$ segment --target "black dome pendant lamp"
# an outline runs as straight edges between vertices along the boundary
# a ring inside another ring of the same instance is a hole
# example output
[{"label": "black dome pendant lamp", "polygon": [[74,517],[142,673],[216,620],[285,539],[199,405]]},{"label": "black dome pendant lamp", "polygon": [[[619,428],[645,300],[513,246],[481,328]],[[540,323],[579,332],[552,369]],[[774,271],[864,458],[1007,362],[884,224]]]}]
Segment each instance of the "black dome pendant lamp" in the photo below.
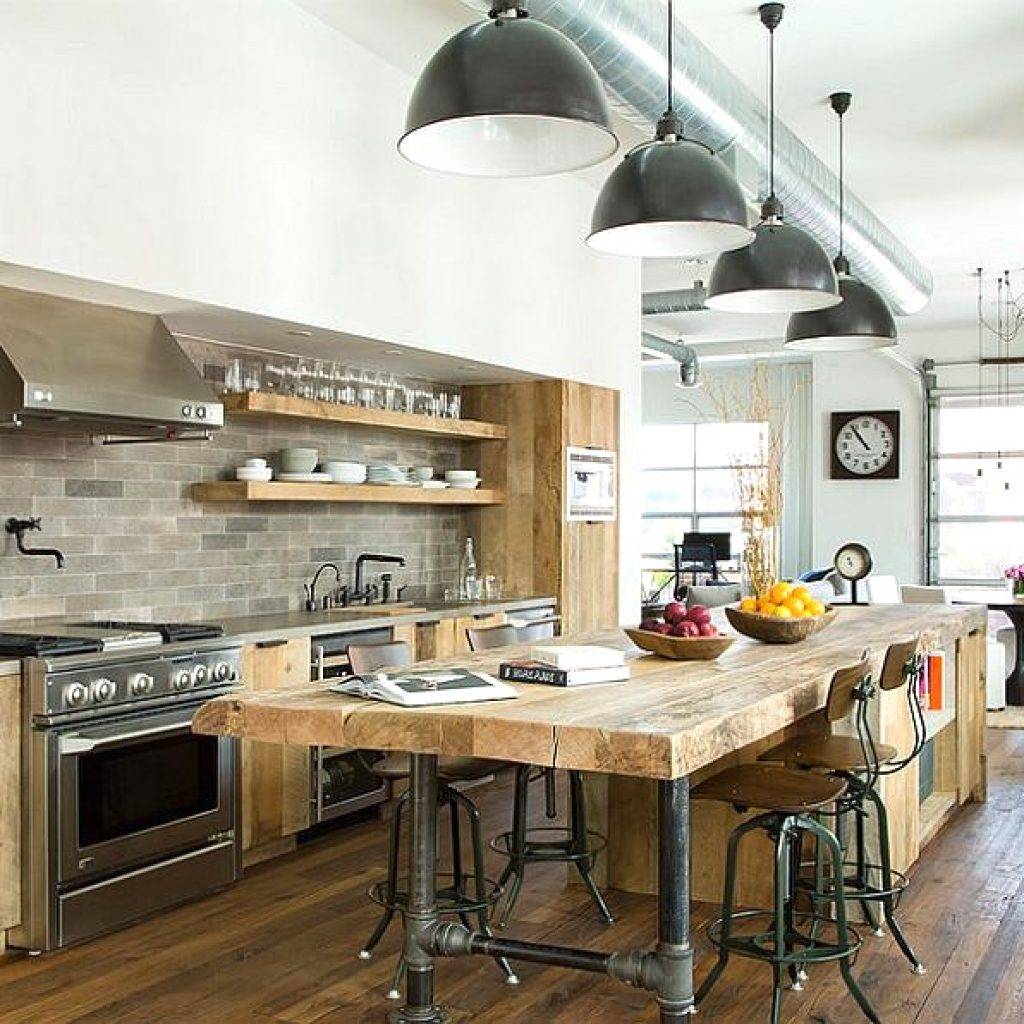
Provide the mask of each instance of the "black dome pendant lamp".
[{"label": "black dome pendant lamp", "polygon": [[673,3],[668,1],[667,65],[667,109],[658,122],[655,138],[632,149],[608,178],[598,198],[592,220],[592,232],[586,241],[594,249],[614,255],[657,258],[684,258],[714,254],[749,244],[754,237],[747,225],[746,207],[742,191],[729,169],[705,145],[683,137],[683,126],[673,107]]},{"label": "black dome pendant lamp", "polygon": [[762,221],[755,229],[755,239],[746,248],[719,256],[710,278],[706,306],[715,310],[743,313],[789,313],[827,308],[841,303],[836,275],[825,251],[817,241],[801,228],[782,222],[783,208],[775,193],[774,166],[775,115],[774,110],[774,32],[782,19],[784,3],[764,3],[758,9],[760,19],[770,33],[769,66],[770,118],[769,127],[769,194],[762,207]]},{"label": "black dome pendant lamp", "polygon": [[839,290],[843,300],[839,306],[819,311],[798,313],[789,318],[785,346],[791,349],[828,352],[863,351],[896,346],[897,332],[894,318],[886,303],[876,290],[850,273],[850,265],[843,252],[844,236],[844,144],[843,117],[850,107],[852,97],[849,92],[837,92],[830,95],[830,103],[839,120],[839,249],[834,264],[838,277]]},{"label": "black dome pendant lamp", "polygon": [[399,152],[413,163],[438,171],[481,177],[514,177],[547,175],[587,167],[611,156],[618,147],[602,82],[584,53],[561,32],[529,17],[525,7],[511,0],[494,0],[488,20],[467,27],[449,39],[430,59],[415,85],[407,111],[406,130],[398,144]]}]

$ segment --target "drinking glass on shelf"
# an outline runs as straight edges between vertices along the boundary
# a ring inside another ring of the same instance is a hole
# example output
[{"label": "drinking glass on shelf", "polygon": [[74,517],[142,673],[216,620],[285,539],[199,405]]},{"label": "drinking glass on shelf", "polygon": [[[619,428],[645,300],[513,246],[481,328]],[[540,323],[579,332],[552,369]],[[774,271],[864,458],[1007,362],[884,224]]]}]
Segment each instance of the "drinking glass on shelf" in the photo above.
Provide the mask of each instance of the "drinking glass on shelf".
[{"label": "drinking glass on shelf", "polygon": [[478,601],[482,599],[483,595],[483,580],[478,577],[466,579],[466,592],[465,596],[467,600],[474,601]]},{"label": "drinking glass on shelf", "polygon": [[243,389],[246,391],[259,391],[261,386],[263,365],[261,360],[251,357],[243,360]]},{"label": "drinking glass on shelf", "polygon": [[275,359],[264,363],[261,379],[260,390],[268,393],[281,394],[287,392],[287,377],[285,364],[279,360]]},{"label": "drinking glass on shelf", "polygon": [[502,595],[501,579],[495,575],[486,575],[483,582],[484,590],[484,598],[489,601],[494,600],[500,600]]},{"label": "drinking glass on shelf", "polygon": [[225,390],[228,392],[239,393],[244,390],[243,381],[243,365],[241,357],[232,357],[228,359],[225,368]]},{"label": "drinking glass on shelf", "polygon": [[448,410],[448,417],[452,419],[459,419],[461,416],[461,392],[455,391],[449,395]]},{"label": "drinking glass on shelf", "polygon": [[332,364],[328,361],[324,360],[318,360],[315,365],[316,396],[318,400],[325,402],[331,402],[333,398]]},{"label": "drinking glass on shelf", "polygon": [[297,366],[297,392],[299,396],[308,399],[316,398],[316,375],[315,368],[312,362],[308,360],[301,360]]}]

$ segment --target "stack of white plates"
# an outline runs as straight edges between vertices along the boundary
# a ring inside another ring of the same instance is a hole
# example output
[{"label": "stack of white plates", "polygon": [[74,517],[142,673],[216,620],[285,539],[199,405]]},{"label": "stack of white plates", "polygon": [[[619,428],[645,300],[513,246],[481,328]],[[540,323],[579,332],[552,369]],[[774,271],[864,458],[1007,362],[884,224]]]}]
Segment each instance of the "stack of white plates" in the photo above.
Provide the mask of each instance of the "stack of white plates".
[{"label": "stack of white plates", "polygon": [[244,465],[236,468],[236,479],[240,481],[257,482],[269,482],[272,478],[273,474],[265,459],[259,458],[249,458]]},{"label": "stack of white plates", "polygon": [[475,470],[450,470],[445,472],[445,480],[449,483],[452,488],[461,489],[474,489],[478,487],[480,483],[480,479]]},{"label": "stack of white plates", "polygon": [[320,468],[328,474],[335,483],[348,484],[363,484],[367,479],[367,465],[360,463],[337,461],[325,461]]},{"label": "stack of white plates", "polygon": [[408,471],[399,466],[391,464],[378,464],[368,466],[367,481],[371,484],[395,486],[396,485],[409,485]]},{"label": "stack of white plates", "polygon": [[277,479],[282,482],[311,483],[328,483],[332,482],[332,478],[328,473],[322,472],[310,472],[306,473],[296,472],[278,472]]}]

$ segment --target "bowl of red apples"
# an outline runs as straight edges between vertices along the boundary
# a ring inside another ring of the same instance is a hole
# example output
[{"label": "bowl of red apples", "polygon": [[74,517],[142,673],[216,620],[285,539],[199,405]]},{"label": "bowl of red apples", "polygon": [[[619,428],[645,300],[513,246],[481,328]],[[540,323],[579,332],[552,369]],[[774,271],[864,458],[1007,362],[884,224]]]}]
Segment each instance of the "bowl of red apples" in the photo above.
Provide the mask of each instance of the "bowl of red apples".
[{"label": "bowl of red apples", "polygon": [[675,660],[712,660],[718,658],[734,641],[734,637],[721,634],[711,619],[711,612],[705,606],[695,605],[688,609],[680,603],[674,601],[665,607],[660,619],[652,617],[644,619],[639,628],[626,628],[625,632],[638,647],[658,656]]}]

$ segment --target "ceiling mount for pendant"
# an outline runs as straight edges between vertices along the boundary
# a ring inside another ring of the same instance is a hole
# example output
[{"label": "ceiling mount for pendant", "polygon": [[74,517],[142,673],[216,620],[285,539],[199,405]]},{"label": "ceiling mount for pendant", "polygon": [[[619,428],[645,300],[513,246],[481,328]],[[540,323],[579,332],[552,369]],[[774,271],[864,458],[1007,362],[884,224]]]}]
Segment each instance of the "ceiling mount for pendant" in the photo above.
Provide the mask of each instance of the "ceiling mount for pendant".
[{"label": "ceiling mount for pendant", "polygon": [[547,175],[587,167],[611,156],[618,147],[603,86],[597,72],[577,45],[555,29],[529,17],[526,4],[495,2],[487,19],[463,29],[441,46],[426,65],[415,86],[408,107],[405,132],[398,144],[399,152],[412,162],[434,170],[479,177],[510,177]]},{"label": "ceiling mount for pendant", "polygon": [[850,109],[853,96],[848,90],[830,93],[830,104],[839,121],[839,216],[838,251],[834,262],[842,303],[832,308],[818,311],[797,313],[790,318],[787,328],[785,347],[804,351],[831,352],[864,351],[892,347],[896,344],[897,330],[892,314],[884,300],[873,288],[852,274],[844,249],[845,171],[844,116]]},{"label": "ceiling mount for pendant", "polygon": [[769,190],[762,206],[762,221],[756,226],[754,240],[748,247],[720,255],[710,278],[707,303],[709,308],[730,312],[755,313],[781,313],[823,309],[841,303],[836,275],[823,248],[802,229],[784,222],[782,204],[775,191],[775,126],[774,49],[775,31],[783,19],[784,3],[765,3],[758,8],[759,18],[769,33]]},{"label": "ceiling mount for pendant", "polygon": [[600,251],[616,255],[655,258],[688,258],[722,252],[749,244],[754,237],[747,225],[746,201],[734,176],[707,146],[684,137],[684,124],[674,109],[673,2],[667,4],[666,75],[666,108],[657,124],[654,139],[632,149],[608,178],[595,205],[588,245]]}]

